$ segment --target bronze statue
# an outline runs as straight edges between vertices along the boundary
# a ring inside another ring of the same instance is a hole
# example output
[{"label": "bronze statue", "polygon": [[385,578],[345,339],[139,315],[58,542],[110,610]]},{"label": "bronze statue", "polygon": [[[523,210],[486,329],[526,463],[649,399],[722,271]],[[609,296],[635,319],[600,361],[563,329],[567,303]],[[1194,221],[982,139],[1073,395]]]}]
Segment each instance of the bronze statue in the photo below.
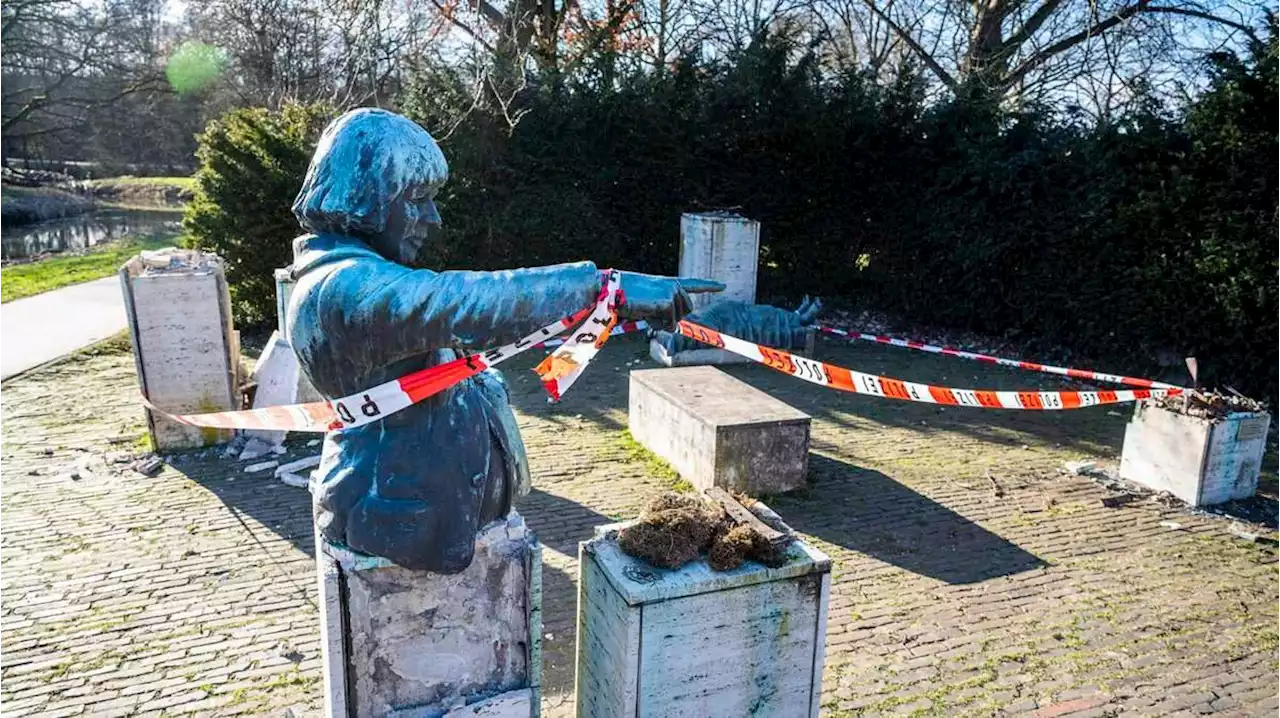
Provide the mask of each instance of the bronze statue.
[{"label": "bronze statue", "polygon": [[[806,336],[821,310],[822,301],[805,296],[800,306],[793,312],[773,306],[733,301],[716,302],[691,313],[684,317],[691,322],[763,346],[785,350],[803,349],[806,344]],[[708,349],[708,345],[675,332],[658,330],[653,334],[670,356],[682,351]]]},{"label": "bronze statue", "polygon": [[[441,221],[433,199],[448,175],[446,160],[431,135],[407,118],[379,109],[358,109],[340,116],[323,133],[292,211],[307,234],[294,241],[296,286],[289,305],[290,342],[307,377],[326,398],[342,397],[423,368],[514,341],[547,324],[591,305],[601,289],[601,272],[588,262],[494,272],[414,270],[401,263],[413,261],[426,238],[428,226]],[[454,574],[471,564],[477,530],[508,513],[515,495],[529,491],[529,473],[524,449],[501,375],[491,370],[384,419],[356,428],[330,432],[325,439],[314,500],[315,518],[325,540],[413,569]],[[722,284],[701,280],[622,273],[622,319],[676,319],[689,311],[689,292],[721,291]]]}]

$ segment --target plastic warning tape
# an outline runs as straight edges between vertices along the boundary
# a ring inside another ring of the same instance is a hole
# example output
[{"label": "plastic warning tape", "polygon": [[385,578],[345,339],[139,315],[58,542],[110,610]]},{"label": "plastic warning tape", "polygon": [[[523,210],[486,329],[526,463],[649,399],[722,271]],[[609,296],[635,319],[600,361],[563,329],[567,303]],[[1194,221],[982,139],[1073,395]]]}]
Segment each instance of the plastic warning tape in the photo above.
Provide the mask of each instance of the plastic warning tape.
[{"label": "plastic warning tape", "polygon": [[624,301],[620,285],[621,273],[616,270],[608,270],[604,287],[588,317],[561,346],[546,357],[534,370],[538,375],[553,402],[558,401],[583,373],[587,365],[609,339],[618,322],[616,307]]},{"label": "plastic warning tape", "polygon": [[859,332],[853,332],[819,325],[818,330],[828,334],[944,355],[1004,366],[1064,376],[1076,379],[1118,384],[1142,388],[1174,389],[1185,390],[1185,387],[1145,379],[1072,368],[1048,365],[960,350],[949,347],[932,345],[916,341]]},{"label": "plastic warning tape", "polygon": [[[640,319],[639,321],[628,321],[618,323],[610,332],[610,336],[617,336],[632,332],[648,330],[648,323]],[[535,346],[539,348],[549,348],[562,345],[566,340],[558,337],[546,340]]]},{"label": "plastic warning tape", "polygon": [[893,378],[863,373],[810,359],[745,341],[682,319],[677,326],[681,334],[706,344],[730,351],[805,381],[843,391],[908,401],[954,406],[966,406],[997,409],[1044,410],[1065,410],[1097,405],[1121,403],[1182,393],[1184,389],[1178,387],[1105,391],[999,391],[949,388],[909,382]]},{"label": "plastic warning tape", "polygon": [[[184,415],[167,413],[144,398],[143,403],[149,408],[176,422],[192,426],[231,429],[257,429],[317,432],[355,428],[381,419],[445,390],[542,342],[567,330],[592,312],[593,308],[589,308],[547,325],[516,342],[418,371],[361,392],[330,401],[247,410]],[[597,304],[603,304],[603,297]]]}]

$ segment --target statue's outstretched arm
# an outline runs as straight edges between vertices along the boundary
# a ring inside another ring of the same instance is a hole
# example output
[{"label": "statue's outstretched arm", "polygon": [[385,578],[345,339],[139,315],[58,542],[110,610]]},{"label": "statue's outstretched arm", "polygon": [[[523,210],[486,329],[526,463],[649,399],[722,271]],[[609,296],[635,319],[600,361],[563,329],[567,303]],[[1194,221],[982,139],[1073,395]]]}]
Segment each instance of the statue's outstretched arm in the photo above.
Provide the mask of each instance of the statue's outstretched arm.
[{"label": "statue's outstretched arm", "polygon": [[406,271],[372,290],[359,305],[357,312],[379,313],[412,336],[421,336],[423,349],[456,346],[477,350],[513,342],[556,320],[591,306],[601,289],[601,276],[593,263],[581,262],[541,267],[487,272],[477,271],[449,271],[438,273],[427,270]]}]

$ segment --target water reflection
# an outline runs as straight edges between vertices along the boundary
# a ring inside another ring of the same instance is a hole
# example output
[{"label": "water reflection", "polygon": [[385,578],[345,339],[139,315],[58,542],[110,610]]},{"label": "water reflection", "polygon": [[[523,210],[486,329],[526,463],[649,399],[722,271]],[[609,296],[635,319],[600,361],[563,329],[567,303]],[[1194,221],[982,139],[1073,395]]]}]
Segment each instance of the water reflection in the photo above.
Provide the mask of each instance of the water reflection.
[{"label": "water reflection", "polygon": [[87,214],[15,227],[4,226],[0,233],[0,259],[6,261],[23,258],[46,252],[78,250],[131,235],[143,236],[148,235],[177,236],[181,230],[181,215],[173,212],[104,209]]}]

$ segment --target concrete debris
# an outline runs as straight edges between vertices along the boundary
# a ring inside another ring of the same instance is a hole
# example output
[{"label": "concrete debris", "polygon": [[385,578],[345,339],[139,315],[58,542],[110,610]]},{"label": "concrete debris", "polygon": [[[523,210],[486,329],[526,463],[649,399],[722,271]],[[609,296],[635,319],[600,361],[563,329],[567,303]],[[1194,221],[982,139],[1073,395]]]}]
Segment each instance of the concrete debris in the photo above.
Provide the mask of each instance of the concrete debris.
[{"label": "concrete debris", "polygon": [[320,445],[323,441],[320,439],[311,439],[306,444],[307,447],[312,447]]},{"label": "concrete debris", "polygon": [[1064,469],[1069,473],[1074,475],[1087,476],[1093,473],[1097,468],[1096,463],[1089,461],[1069,461],[1064,463]]},{"label": "concrete debris", "polygon": [[90,480],[96,478],[95,472],[90,469],[89,465],[95,458],[91,455],[87,455],[79,458],[63,475],[73,481]]},{"label": "concrete debris", "polygon": [[1182,524],[1176,522],[1170,521],[1163,521],[1159,523],[1159,526],[1172,530],[1178,530],[1182,528]]},{"label": "concrete debris", "polygon": [[280,481],[286,485],[297,488],[308,488],[310,483],[308,478],[292,473],[276,473]]},{"label": "concrete debris", "polygon": [[240,461],[247,461],[260,458],[274,452],[275,445],[271,443],[258,438],[250,438],[245,444],[238,457]]},{"label": "concrete debris", "polygon": [[154,455],[139,458],[133,463],[131,467],[135,472],[149,477],[157,475],[163,467],[164,463],[160,458]]},{"label": "concrete debris", "polygon": [[1101,498],[1101,503],[1104,507],[1111,508],[1116,508],[1133,502],[1139,500],[1142,496],[1127,493]]},{"label": "concrete debris", "polygon": [[256,463],[245,467],[244,472],[247,473],[256,473],[277,467],[280,462],[274,460]]},{"label": "concrete debris", "polygon": [[229,459],[236,457],[243,449],[247,439],[242,435],[237,435],[234,439],[225,446],[221,451],[222,458]]},{"label": "concrete debris", "polygon": [[1236,537],[1251,543],[1257,543],[1260,537],[1258,533],[1250,531],[1246,527],[1241,524],[1233,522],[1228,527],[1228,531]]},{"label": "concrete debris", "polygon": [[217,255],[194,250],[169,247],[156,250],[145,250],[138,255],[145,275],[165,274],[172,272],[202,274],[210,273],[223,266],[223,262]]},{"label": "concrete debris", "polygon": [[286,463],[278,466],[275,473],[278,477],[288,473],[296,473],[302,470],[316,466],[320,463],[321,455],[315,455]]},{"label": "concrete debris", "polygon": [[1205,419],[1214,420],[1222,419],[1236,413],[1256,413],[1266,410],[1261,403],[1231,390],[1231,394],[1212,391],[1193,390],[1184,395],[1168,396],[1153,400],[1156,405],[1171,411]]}]

